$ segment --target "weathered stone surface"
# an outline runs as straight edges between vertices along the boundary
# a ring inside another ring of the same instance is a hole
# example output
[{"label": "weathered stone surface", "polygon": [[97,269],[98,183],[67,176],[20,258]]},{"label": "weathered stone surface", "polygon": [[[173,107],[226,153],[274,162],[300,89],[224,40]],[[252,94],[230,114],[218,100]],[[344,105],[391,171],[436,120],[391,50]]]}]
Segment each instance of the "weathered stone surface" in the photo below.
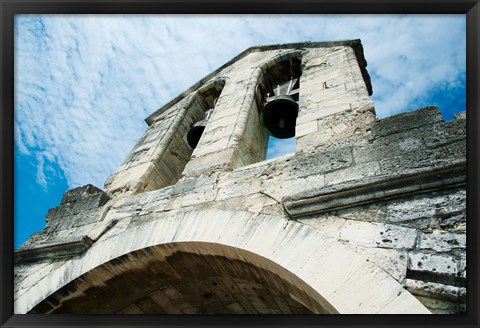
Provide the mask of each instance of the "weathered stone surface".
[{"label": "weathered stone surface", "polygon": [[292,177],[301,177],[334,171],[338,169],[347,167],[353,165],[352,153],[351,155],[352,149],[349,147],[335,149],[333,148],[320,152],[301,155],[291,160],[286,170],[285,175]]},{"label": "weathered stone surface", "polygon": [[443,124],[436,124],[430,127],[426,127],[422,129],[422,136],[427,146],[432,147],[456,141],[464,141],[466,132],[466,117],[465,112],[456,114],[455,120],[446,122]]},{"label": "weathered stone surface", "polygon": [[64,193],[63,198],[62,196],[61,204],[76,202],[76,201],[88,196],[92,195],[101,194],[105,194],[104,191],[90,184],[87,184],[87,185],[68,190]]},{"label": "weathered stone surface", "polygon": [[74,203],[64,203],[66,204],[62,204],[59,206],[49,209],[45,218],[46,222],[60,218],[66,217],[72,214],[73,212]]},{"label": "weathered stone surface", "polygon": [[408,256],[409,256],[408,269],[416,271],[430,272],[435,273],[455,276],[458,271],[458,260],[454,257],[450,255],[439,255],[430,253],[418,252],[410,252]]},{"label": "weathered stone surface", "polygon": [[447,300],[455,302],[458,301],[465,302],[466,294],[466,288],[462,287],[458,287],[441,284],[437,283],[425,282],[416,280],[406,279],[405,284],[406,288],[415,295],[425,296],[427,297]]},{"label": "weathered stone surface", "polygon": [[444,121],[438,108],[434,106],[430,106],[412,111],[406,112],[390,117],[384,119],[372,126],[372,135],[377,138],[382,136],[391,135],[396,133],[421,127],[429,126]]},{"label": "weathered stone surface", "polygon": [[[282,200],[291,215],[298,216],[325,212],[328,210],[336,210],[352,206],[356,206],[370,203],[375,200],[397,198],[413,192],[423,192],[440,187],[453,186],[461,185],[465,183],[465,168],[463,163],[461,164],[439,169],[425,169],[415,173],[387,174],[369,176],[359,181],[354,180],[353,182],[347,181],[323,188],[318,188],[306,187],[307,189],[297,194],[290,195],[286,194]],[[439,175],[443,175],[442,180],[437,179]]]},{"label": "weathered stone surface", "polygon": [[173,188],[171,194],[173,196],[181,194],[185,194],[189,193],[193,191],[197,188],[204,187],[212,185],[215,185],[219,174],[213,174],[206,176],[202,176],[196,179],[187,178],[179,181]]},{"label": "weathered stone surface", "polygon": [[371,261],[387,272],[398,281],[402,282],[406,275],[408,258],[406,250],[379,248],[373,248],[367,247],[355,246],[354,250],[360,253],[366,257],[370,261]]},{"label": "weathered stone surface", "polygon": [[447,232],[435,231],[431,233],[421,233],[418,248],[421,249],[426,249],[433,250],[439,252],[448,252],[454,249],[465,249],[466,245],[466,238],[465,234],[453,233]]},{"label": "weathered stone surface", "polygon": [[422,138],[421,129],[414,129],[412,130],[404,131],[391,135],[387,135],[380,138],[373,139],[370,143],[358,146],[353,149],[353,155],[356,163],[361,163],[375,161],[379,161],[387,157],[390,158],[396,156],[403,155],[407,152],[414,151],[425,148]]},{"label": "weathered stone surface", "polygon": [[389,225],[382,225],[374,223],[362,222],[358,222],[351,220],[344,224],[340,230],[340,239],[351,244],[367,247],[395,248],[400,249],[411,249],[414,247],[416,238],[416,231],[413,229],[406,228]]},{"label": "weathered stone surface", "polygon": [[428,297],[417,295],[416,297],[434,314],[456,314],[465,312],[465,306],[460,303],[456,302],[452,302]]},{"label": "weathered stone surface", "polygon": [[459,263],[458,276],[463,277],[461,278],[466,278],[466,273],[467,275],[466,268],[466,257],[461,257]]},{"label": "weathered stone surface", "polygon": [[[435,207],[429,200],[423,199],[413,199],[408,203],[402,202],[389,204],[387,207],[387,212],[388,220],[393,223],[397,223],[407,221],[425,218],[432,218],[435,214]],[[416,209],[415,211],[412,211],[412,207]]]},{"label": "weathered stone surface", "polygon": [[325,174],[325,184],[330,185],[348,182],[348,181],[361,180],[371,176],[381,175],[380,165],[376,162],[371,162],[364,164],[360,164],[344,169],[338,170],[331,172]]},{"label": "weathered stone surface", "polygon": [[84,197],[76,201],[74,206],[73,209],[73,214],[77,214],[83,212],[100,207],[106,204],[109,199],[110,201],[110,197],[106,195],[108,194],[103,193],[99,194],[98,194],[87,197]]},{"label": "weathered stone surface", "polygon": [[464,141],[441,146],[433,149],[423,149],[416,151],[409,152],[403,155],[384,159],[380,161],[381,171],[388,172],[402,171],[409,172],[407,171],[414,172],[426,167],[431,168],[437,168],[455,164],[465,163],[466,155],[466,146]]},{"label": "weathered stone surface", "polygon": [[414,247],[417,236],[417,232],[415,229],[407,228],[391,225],[383,225],[380,230],[375,242],[378,247],[386,248],[407,249],[411,249]]},{"label": "weathered stone surface", "polygon": [[69,257],[80,254],[90,247],[91,245],[103,232],[111,227],[110,222],[105,225],[105,222],[101,223],[105,209],[101,208],[111,199],[108,195],[97,187],[89,184],[85,186],[66,191],[63,196],[61,205],[49,211],[46,217],[47,224],[44,232],[25,242],[20,249],[15,252],[15,258],[17,262],[22,261],[33,261],[46,258],[54,259],[57,258]]}]

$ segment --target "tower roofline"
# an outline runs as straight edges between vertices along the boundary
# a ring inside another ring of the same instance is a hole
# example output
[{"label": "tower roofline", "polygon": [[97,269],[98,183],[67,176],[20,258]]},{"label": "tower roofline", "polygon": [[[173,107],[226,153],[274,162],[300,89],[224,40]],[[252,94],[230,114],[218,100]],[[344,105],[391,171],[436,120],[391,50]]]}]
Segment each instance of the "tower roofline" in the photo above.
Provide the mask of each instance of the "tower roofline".
[{"label": "tower roofline", "polygon": [[366,68],[367,62],[365,58],[362,44],[360,39],[355,39],[351,40],[330,41],[314,42],[304,42],[280,44],[271,45],[253,46],[245,50],[221,66],[204,77],[184,91],[151,114],[144,121],[149,125],[154,121],[157,116],[170,107],[204,84],[217,74],[222,70],[251,53],[280,49],[285,49],[294,48],[298,49],[305,48],[321,48],[343,46],[348,46],[353,49],[360,67],[364,81],[365,81],[369,95],[373,94],[370,76]]}]

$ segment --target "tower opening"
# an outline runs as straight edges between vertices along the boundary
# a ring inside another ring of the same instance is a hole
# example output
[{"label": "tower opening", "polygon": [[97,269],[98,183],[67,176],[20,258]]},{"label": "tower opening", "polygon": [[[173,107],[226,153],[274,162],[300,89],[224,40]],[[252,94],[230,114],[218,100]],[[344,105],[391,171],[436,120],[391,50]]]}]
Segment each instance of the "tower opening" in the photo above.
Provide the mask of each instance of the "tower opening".
[{"label": "tower opening", "polygon": [[201,103],[201,107],[200,111],[203,115],[200,121],[195,122],[191,124],[189,130],[185,136],[187,142],[191,149],[195,149],[204,131],[207,124],[208,120],[213,112],[216,103],[221,92],[221,90],[217,90],[216,88],[212,88],[208,90],[203,95],[199,97],[199,102]]},{"label": "tower opening", "polygon": [[266,156],[266,160],[271,159],[279,157],[285,155],[290,154],[295,152],[296,144],[296,137],[286,138],[281,139],[273,137],[274,136],[269,136],[268,142],[268,146]]},{"label": "tower opening", "polygon": [[295,137],[296,119],[298,115],[301,68],[301,58],[295,57],[279,62],[271,67],[262,75],[256,88],[255,98],[262,128],[268,135],[266,158],[269,159],[295,152],[296,141]]}]

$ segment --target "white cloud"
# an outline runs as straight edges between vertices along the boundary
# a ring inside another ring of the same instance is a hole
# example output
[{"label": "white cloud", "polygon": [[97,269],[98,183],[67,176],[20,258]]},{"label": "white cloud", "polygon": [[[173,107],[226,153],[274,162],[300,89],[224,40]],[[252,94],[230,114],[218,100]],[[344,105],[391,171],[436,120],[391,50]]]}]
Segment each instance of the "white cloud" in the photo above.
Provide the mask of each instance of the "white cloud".
[{"label": "white cloud", "polygon": [[457,85],[465,75],[465,16],[391,16],[291,15],[227,16],[129,15],[125,16],[51,15],[44,16],[22,15],[16,17],[15,42],[15,115],[16,143],[22,152],[34,152],[38,159],[38,182],[44,185],[48,181],[43,174],[45,160],[58,163],[71,187],[91,183],[101,187],[105,179],[123,160],[145,129],[144,118],[209,73],[252,45],[361,38],[372,79],[377,115],[383,117],[408,109],[419,98],[438,87]]},{"label": "white cloud", "polygon": [[296,148],[296,141],[294,137],[293,138],[283,139],[278,139],[270,136],[269,140],[269,144],[268,146],[266,158],[269,159],[292,153],[294,153]]},{"label": "white cloud", "polygon": [[38,165],[37,164],[36,180],[38,184],[44,188],[47,188],[47,181],[44,170],[44,157],[40,154],[42,153],[38,153],[36,157],[37,157],[37,161]]}]

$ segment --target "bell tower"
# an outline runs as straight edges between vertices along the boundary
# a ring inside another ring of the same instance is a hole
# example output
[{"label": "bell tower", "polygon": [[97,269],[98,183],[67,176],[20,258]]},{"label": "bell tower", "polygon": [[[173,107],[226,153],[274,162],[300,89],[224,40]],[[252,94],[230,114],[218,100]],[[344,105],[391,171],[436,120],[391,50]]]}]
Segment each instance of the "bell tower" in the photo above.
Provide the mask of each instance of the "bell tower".
[{"label": "bell tower", "polygon": [[[466,113],[458,113],[454,120],[445,122],[437,107],[429,106],[378,120],[370,97],[372,89],[360,40],[251,47],[208,75],[146,118],[148,127],[123,163],[105,182],[105,190],[89,185],[66,191],[59,206],[48,210],[45,229],[36,233],[15,252],[15,313],[176,314],[198,313],[301,314],[403,314],[464,313],[466,308]],[[295,138],[295,153],[266,160],[269,138]]]},{"label": "bell tower", "polygon": [[282,139],[296,137],[296,152],[312,151],[318,147],[353,138],[369,138],[369,124],[375,120],[374,107],[370,97],[372,90],[360,40],[310,43],[257,47],[248,49],[197,83],[147,118],[148,128],[122,165],[110,176],[105,185],[107,191],[115,195],[124,193],[135,194],[172,185],[182,178],[191,178],[218,171],[231,171],[237,168],[265,160],[269,136]]}]

